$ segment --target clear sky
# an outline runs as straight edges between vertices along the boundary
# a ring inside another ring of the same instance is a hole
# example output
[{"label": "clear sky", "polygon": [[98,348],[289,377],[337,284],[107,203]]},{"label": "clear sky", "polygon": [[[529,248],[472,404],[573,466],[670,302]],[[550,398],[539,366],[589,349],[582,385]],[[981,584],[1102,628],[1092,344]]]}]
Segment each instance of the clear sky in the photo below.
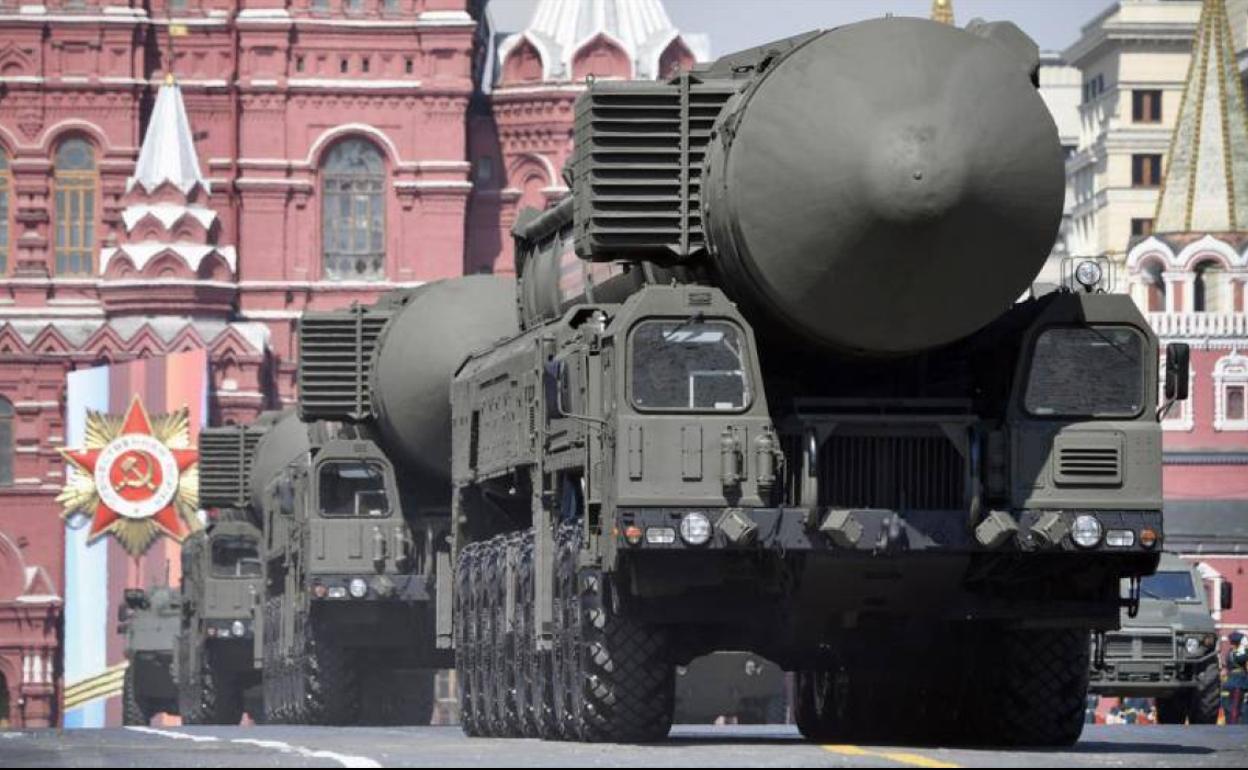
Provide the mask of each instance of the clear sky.
[{"label": "clear sky", "polygon": [[[813,29],[830,27],[887,14],[927,17],[932,0],[664,0],[674,24],[683,31],[709,34],[713,54],[719,55]],[[1112,4],[1114,0],[953,0],[956,19],[959,26],[974,18],[1014,21],[1045,50],[1062,50],[1074,42],[1082,26]],[[517,31],[526,24],[536,0],[490,0],[490,6],[498,31]]]}]

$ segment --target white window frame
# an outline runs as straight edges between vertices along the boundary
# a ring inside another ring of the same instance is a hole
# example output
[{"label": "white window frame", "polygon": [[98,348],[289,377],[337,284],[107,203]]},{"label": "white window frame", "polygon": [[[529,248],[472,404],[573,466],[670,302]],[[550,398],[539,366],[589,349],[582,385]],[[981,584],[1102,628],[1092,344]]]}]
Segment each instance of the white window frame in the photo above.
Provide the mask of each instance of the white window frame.
[{"label": "white window frame", "polygon": [[1213,377],[1215,394],[1214,427],[1215,431],[1248,431],[1248,406],[1246,406],[1245,415],[1243,419],[1228,419],[1226,412],[1226,388],[1232,385],[1248,388],[1248,357],[1239,354],[1236,350],[1232,350],[1229,354],[1223,357],[1215,364]]}]

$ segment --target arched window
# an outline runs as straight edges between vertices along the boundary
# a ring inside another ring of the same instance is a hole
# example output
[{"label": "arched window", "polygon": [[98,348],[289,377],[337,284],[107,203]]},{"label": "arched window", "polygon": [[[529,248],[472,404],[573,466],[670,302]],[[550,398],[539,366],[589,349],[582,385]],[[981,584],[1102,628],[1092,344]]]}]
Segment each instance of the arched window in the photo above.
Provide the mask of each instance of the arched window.
[{"label": "arched window", "polygon": [[14,412],[11,402],[0,396],[0,486],[7,486],[13,484],[14,430],[13,422]]},{"label": "arched window", "polygon": [[91,273],[95,240],[94,234],[96,177],[93,147],[86,141],[78,137],[61,142],[57,150],[54,162],[55,227],[56,274],[61,275],[87,275]]},{"label": "arched window", "polygon": [[7,155],[4,149],[0,146],[0,276],[4,276],[7,272],[8,264],[8,255],[10,246],[9,207],[9,164]]},{"label": "arched window", "polygon": [[1158,261],[1150,261],[1143,268],[1143,276],[1147,290],[1147,312],[1165,312],[1167,308],[1166,296],[1167,288],[1164,278],[1164,268]]},{"label": "arched window", "polygon": [[385,202],[383,194],[386,176],[382,155],[374,145],[362,139],[347,139],[336,144],[327,155],[322,171],[322,232],[325,276],[330,279],[377,279],[383,277],[385,246]]},{"label": "arched window", "polygon": [[1225,270],[1219,262],[1210,260],[1199,263],[1194,270],[1193,301],[1193,311],[1198,312],[1219,313],[1226,311],[1225,288],[1227,279]]}]

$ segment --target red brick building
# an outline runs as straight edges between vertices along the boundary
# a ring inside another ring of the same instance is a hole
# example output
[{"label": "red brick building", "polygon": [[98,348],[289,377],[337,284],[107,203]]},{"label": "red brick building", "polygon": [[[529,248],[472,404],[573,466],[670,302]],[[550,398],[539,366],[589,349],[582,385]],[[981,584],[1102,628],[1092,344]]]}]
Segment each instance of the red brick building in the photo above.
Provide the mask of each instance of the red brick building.
[{"label": "red brick building", "polygon": [[510,38],[494,34],[483,0],[52,0],[43,6],[0,0],[0,678],[0,723],[34,726],[56,722],[59,609],[64,580],[63,531],[54,499],[63,481],[64,387],[68,370],[203,347],[211,358],[210,421],[242,421],[294,399],[294,323],[302,311],[370,300],[387,290],[464,273],[511,269],[510,227],[522,205],[543,206],[567,192],[559,175],[571,148],[573,101],[587,77],[656,77],[707,55],[703,40],[676,32],[658,0],[541,0],[528,29]]},{"label": "red brick building", "polygon": [[1127,287],[1163,342],[1185,342],[1191,346],[1191,396],[1174,407],[1164,420],[1164,496],[1168,547],[1201,564],[1201,572],[1214,590],[1224,581],[1234,584],[1238,604],[1228,612],[1214,613],[1222,631],[1248,627],[1248,315],[1245,311],[1245,295],[1248,291],[1248,115],[1224,7],[1218,0],[1207,0],[1193,45],[1192,61],[1151,235],[1134,241],[1126,257]]}]

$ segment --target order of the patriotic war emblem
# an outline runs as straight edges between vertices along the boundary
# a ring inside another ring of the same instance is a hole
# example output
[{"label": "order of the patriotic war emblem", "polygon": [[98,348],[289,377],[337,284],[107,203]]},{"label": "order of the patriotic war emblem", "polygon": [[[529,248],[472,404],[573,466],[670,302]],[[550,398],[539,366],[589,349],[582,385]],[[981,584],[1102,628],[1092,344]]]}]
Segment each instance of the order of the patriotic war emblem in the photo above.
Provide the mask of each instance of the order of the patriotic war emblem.
[{"label": "order of the patriotic war emblem", "polygon": [[62,449],[61,453],[70,464],[70,472],[57,502],[63,505],[63,519],[76,515],[91,516],[88,542],[111,532],[131,556],[140,556],[161,533],[181,542],[199,524],[195,514],[198,504],[198,450],[190,444],[189,412],[186,408],[149,417],[137,394],[122,418],[88,410],[84,446],[79,449]]}]

